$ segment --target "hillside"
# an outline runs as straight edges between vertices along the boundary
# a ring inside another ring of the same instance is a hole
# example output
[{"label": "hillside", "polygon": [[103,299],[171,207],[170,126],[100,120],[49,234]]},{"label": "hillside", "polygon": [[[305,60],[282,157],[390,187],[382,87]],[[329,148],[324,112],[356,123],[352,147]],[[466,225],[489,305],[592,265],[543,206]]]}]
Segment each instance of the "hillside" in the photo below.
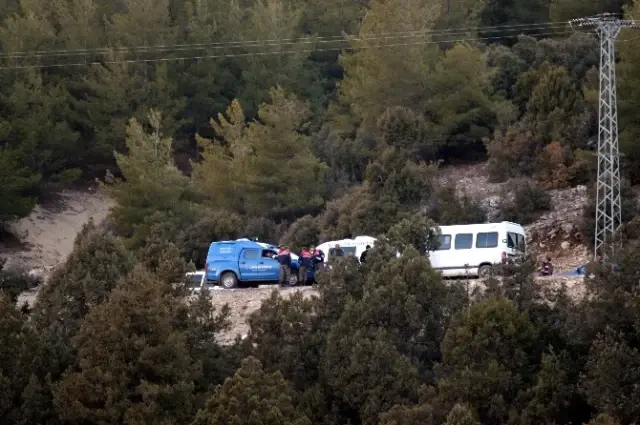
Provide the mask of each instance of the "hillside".
[{"label": "hillside", "polygon": [[[581,226],[583,209],[588,200],[587,190],[585,186],[579,186],[574,188],[555,190],[550,190],[552,210],[543,212],[534,223],[526,225],[528,250],[539,258],[549,254],[553,259],[558,270],[565,271],[573,269],[577,265],[586,263],[592,255],[585,246],[584,239],[579,230]],[[457,166],[444,169],[441,178],[445,181],[455,182],[459,194],[467,194],[480,202],[487,211],[489,220],[494,220],[498,215],[498,206],[505,183],[489,183],[486,163],[477,165]]]},{"label": "hillside", "polygon": [[[18,266],[47,275],[56,267],[62,264],[73,248],[73,240],[83,225],[92,219],[98,224],[106,217],[113,203],[105,194],[94,189],[64,191],[44,205],[38,205],[30,216],[15,223],[10,227],[15,234],[22,236],[22,247],[0,248],[0,254],[8,259],[7,266]],[[539,257],[551,254],[558,272],[571,270],[589,260],[589,253],[581,242],[577,229],[583,205],[586,201],[586,193],[583,187],[551,191],[553,210],[545,213],[534,223],[526,226],[529,250]],[[247,330],[246,318],[260,306],[261,300],[269,296],[274,288],[283,295],[301,291],[308,296],[316,292],[311,288],[281,289],[262,285],[259,289],[215,290],[214,301],[217,308],[227,304],[231,307],[231,320],[233,324],[231,331],[221,336],[221,341],[231,344],[236,335],[245,335]],[[444,168],[439,177],[444,181],[455,178],[460,194],[470,194],[487,209],[490,217],[495,217],[503,184],[489,183],[486,171],[486,163]],[[570,291],[576,298],[582,296],[581,279],[561,279],[570,285]],[[20,301],[34,302],[38,289],[22,294]]]}]

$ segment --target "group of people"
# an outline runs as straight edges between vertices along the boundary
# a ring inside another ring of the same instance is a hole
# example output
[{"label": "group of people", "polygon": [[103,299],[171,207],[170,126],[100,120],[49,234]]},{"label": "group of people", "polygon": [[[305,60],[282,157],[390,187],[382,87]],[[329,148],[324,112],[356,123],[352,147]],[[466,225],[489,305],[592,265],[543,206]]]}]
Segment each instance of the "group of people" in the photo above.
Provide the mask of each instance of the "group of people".
[{"label": "group of people", "polygon": [[[319,265],[324,264],[325,254],[321,251],[312,246],[310,247],[304,247],[299,254],[300,262],[298,273],[298,282],[303,285],[308,283],[308,271],[313,268],[317,268]],[[279,245],[276,259],[279,264],[279,283],[282,285],[288,285],[290,279],[291,265],[292,261],[290,248],[287,246]]]},{"label": "group of people", "polygon": [[[298,273],[298,283],[305,285],[308,283],[308,272],[312,269],[317,269],[324,265],[325,255],[323,251],[312,246],[302,248],[299,255],[300,261]],[[291,265],[292,261],[290,247],[285,245],[279,245],[276,259],[279,264],[279,281],[280,285],[287,285],[290,280]],[[345,256],[345,252],[337,243],[331,253],[332,256],[341,257]],[[368,252],[372,246],[367,245],[365,250],[361,255],[359,259],[361,263],[365,263]]]}]

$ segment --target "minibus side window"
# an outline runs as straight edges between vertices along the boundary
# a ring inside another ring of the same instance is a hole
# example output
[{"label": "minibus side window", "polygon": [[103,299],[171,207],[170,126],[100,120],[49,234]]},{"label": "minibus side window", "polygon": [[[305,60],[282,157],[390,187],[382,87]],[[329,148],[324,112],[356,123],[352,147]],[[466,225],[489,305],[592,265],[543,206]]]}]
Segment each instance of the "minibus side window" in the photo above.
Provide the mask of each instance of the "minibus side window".
[{"label": "minibus side window", "polygon": [[476,241],[476,248],[496,248],[498,245],[498,232],[488,232],[486,233],[478,233]]},{"label": "minibus side window", "polygon": [[449,250],[451,247],[451,235],[445,234],[443,235],[438,235],[438,248],[435,250]]},{"label": "minibus side window", "polygon": [[455,248],[456,250],[467,249],[471,249],[473,244],[473,234],[469,233],[467,234],[457,234],[455,237]]}]

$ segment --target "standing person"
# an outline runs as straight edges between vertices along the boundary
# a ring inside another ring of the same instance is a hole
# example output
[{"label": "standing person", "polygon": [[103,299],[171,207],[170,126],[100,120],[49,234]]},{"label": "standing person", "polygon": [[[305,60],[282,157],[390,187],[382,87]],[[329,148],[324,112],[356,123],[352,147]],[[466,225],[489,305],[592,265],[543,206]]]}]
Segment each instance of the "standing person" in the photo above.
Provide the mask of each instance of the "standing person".
[{"label": "standing person", "polygon": [[290,273],[291,261],[291,252],[287,246],[279,246],[278,254],[277,254],[276,258],[279,264],[279,281],[280,285],[285,286],[289,284]]},{"label": "standing person", "polygon": [[324,264],[325,256],[324,252],[312,246],[309,251],[312,252],[313,259],[313,263],[314,267],[318,268],[319,265]]},{"label": "standing person", "polygon": [[333,255],[337,257],[343,257],[345,254],[341,247],[340,248],[340,244],[336,244],[333,251]]},{"label": "standing person", "polygon": [[298,280],[299,284],[306,285],[308,278],[308,271],[313,265],[313,256],[312,252],[305,246],[300,253],[300,260],[299,275]]},{"label": "standing person", "polygon": [[318,249],[317,248],[312,246],[310,250],[312,254],[312,263],[314,270],[314,275],[313,282],[317,282],[316,278],[316,274],[318,270],[324,267],[325,263],[324,264],[325,256],[325,255],[323,251]]},{"label": "standing person", "polygon": [[365,263],[366,262],[366,258],[369,250],[370,250],[371,246],[369,245],[367,245],[365,249],[362,253],[360,257],[360,261],[361,263]]}]

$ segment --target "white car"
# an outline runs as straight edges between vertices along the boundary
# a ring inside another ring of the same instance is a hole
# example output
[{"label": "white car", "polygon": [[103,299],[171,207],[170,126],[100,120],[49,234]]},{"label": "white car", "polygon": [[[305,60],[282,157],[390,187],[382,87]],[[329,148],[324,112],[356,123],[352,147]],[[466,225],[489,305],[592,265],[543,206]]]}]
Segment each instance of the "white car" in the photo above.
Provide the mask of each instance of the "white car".
[{"label": "white car", "polygon": [[366,250],[366,246],[370,246],[373,247],[377,241],[377,239],[369,236],[358,236],[353,239],[345,239],[325,242],[317,246],[317,249],[322,250],[325,254],[325,263],[329,262],[330,258],[334,255],[335,246],[338,244],[346,256],[354,256],[359,260],[362,253]]},{"label": "white car", "polygon": [[188,285],[190,292],[195,293],[199,293],[206,283],[205,271],[198,271],[194,272],[189,272],[184,275],[188,281]]}]

